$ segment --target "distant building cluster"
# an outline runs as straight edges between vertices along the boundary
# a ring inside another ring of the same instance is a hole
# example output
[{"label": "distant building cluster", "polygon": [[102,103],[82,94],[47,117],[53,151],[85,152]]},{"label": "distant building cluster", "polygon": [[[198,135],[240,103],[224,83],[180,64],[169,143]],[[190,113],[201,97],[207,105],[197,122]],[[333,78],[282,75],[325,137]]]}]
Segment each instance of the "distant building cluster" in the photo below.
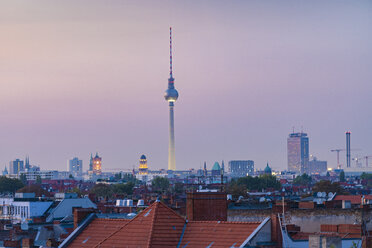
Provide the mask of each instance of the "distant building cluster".
[{"label": "distant building cluster", "polygon": [[314,156],[312,161],[309,160],[310,157],[309,152],[309,139],[306,133],[301,132],[299,133],[291,133],[287,139],[287,147],[288,167],[288,171],[294,172],[298,174],[304,174],[302,173],[311,174],[319,174],[327,172],[327,162],[318,160]]},{"label": "distant building cluster", "polygon": [[[91,181],[104,180],[111,180],[118,174],[122,175],[129,174],[148,184],[156,177],[166,177],[181,182],[214,184],[228,181],[234,178],[249,176],[259,176],[265,174],[270,174],[274,175],[279,179],[291,179],[304,173],[311,175],[327,175],[333,170],[329,168],[327,161],[320,160],[310,154],[309,147],[309,138],[307,134],[303,132],[294,132],[289,134],[287,141],[287,160],[288,158],[287,170],[279,171],[274,169],[268,165],[261,169],[257,169],[254,161],[249,159],[237,160],[230,160],[225,171],[225,166],[224,161],[218,162],[213,162],[211,167],[207,168],[207,163],[204,161],[204,166],[199,169],[175,170],[158,169],[156,170],[149,168],[148,159],[143,153],[140,157],[138,165],[131,170],[112,169],[115,171],[102,171],[102,158],[97,151],[94,157],[91,153],[88,168],[84,171],[83,164],[83,160],[77,157],[73,157],[67,161],[67,171],[49,170],[41,170],[39,166],[31,165],[29,157],[24,160],[18,158],[9,162],[9,165],[5,166],[1,174],[10,178],[20,178],[33,181],[40,179],[49,180],[73,178],[79,180]],[[345,175],[354,176],[360,176],[363,172],[372,173],[372,167],[368,167],[368,158],[372,156],[365,156],[366,166],[362,168],[360,160],[363,158],[355,159],[356,166],[343,168]],[[352,150],[350,147],[350,132],[346,132],[346,145],[347,149],[334,149],[330,151],[337,151],[337,159],[340,151],[346,151],[346,157],[349,158]],[[341,165],[338,158],[335,173],[340,173],[340,169]],[[274,165],[276,167],[280,167],[280,165]]]}]

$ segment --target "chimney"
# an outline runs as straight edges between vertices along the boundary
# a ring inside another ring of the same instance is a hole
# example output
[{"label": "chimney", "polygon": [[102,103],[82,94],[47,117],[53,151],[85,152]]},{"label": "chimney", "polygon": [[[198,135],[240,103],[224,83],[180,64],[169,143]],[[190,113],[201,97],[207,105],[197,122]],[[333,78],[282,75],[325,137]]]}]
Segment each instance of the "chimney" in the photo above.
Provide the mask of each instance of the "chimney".
[{"label": "chimney", "polygon": [[350,132],[346,132],[346,156],[347,168],[351,167],[351,152],[350,141],[350,137],[351,133]]},{"label": "chimney", "polygon": [[74,207],[73,209],[74,225],[74,229],[76,229],[83,220],[90,214],[95,212],[96,211],[92,208],[84,208]]},{"label": "chimney", "polygon": [[22,241],[22,247],[26,248],[30,248],[34,247],[34,240],[30,238],[23,238]]},{"label": "chimney", "polygon": [[220,192],[191,192],[187,194],[187,200],[186,204],[187,212],[187,219],[191,221],[227,221],[227,197],[226,193]]}]

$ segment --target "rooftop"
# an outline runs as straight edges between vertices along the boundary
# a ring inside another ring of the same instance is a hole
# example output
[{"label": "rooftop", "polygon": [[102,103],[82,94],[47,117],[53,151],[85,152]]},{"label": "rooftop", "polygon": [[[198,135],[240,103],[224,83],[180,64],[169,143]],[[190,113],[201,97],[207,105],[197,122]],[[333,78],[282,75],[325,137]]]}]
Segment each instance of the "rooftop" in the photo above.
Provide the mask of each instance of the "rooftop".
[{"label": "rooftop", "polygon": [[261,223],[257,222],[236,222],[214,221],[187,221],[182,217],[162,203],[157,201],[144,210],[131,220],[121,219],[108,219],[96,218],[86,225],[83,224],[75,230],[75,235],[72,234],[61,247],[124,247],[164,247],[177,247],[177,245],[191,247],[206,247],[213,244],[213,247],[237,247],[247,240],[253,232],[257,230]]}]

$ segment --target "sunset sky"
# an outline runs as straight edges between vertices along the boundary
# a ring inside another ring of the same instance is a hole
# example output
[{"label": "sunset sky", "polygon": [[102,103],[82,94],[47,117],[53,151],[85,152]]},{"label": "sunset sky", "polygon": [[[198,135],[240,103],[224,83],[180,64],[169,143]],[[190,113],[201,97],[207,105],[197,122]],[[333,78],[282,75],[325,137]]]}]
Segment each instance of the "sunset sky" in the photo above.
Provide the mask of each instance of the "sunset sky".
[{"label": "sunset sky", "polygon": [[[267,161],[275,169],[284,169],[288,166],[286,140],[294,125],[296,132],[302,129],[309,135],[310,153],[334,168],[337,156],[329,149],[345,147],[345,131],[351,130],[351,147],[363,150],[351,156],[372,155],[372,1],[297,1],[195,1],[27,1],[5,0],[0,2],[0,166],[1,170],[11,160],[29,155],[32,164],[37,164],[43,169],[66,170],[67,159],[77,156],[84,161],[84,172],[88,169],[90,153],[98,152],[103,158],[102,169],[117,168],[125,170],[137,166],[141,153],[147,156],[150,169],[167,168],[168,150],[168,105],[163,96],[169,74],[169,26],[173,26],[175,85],[180,95],[175,105],[176,169],[200,168],[205,160],[210,169],[215,161],[239,159],[254,159],[256,168],[263,168]],[[345,156],[342,152],[342,164]]]}]

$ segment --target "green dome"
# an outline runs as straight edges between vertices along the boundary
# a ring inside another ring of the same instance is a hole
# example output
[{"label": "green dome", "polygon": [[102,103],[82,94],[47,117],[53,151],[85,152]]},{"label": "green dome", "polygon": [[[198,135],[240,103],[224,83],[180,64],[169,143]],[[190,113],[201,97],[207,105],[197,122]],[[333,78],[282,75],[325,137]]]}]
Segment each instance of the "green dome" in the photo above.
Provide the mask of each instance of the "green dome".
[{"label": "green dome", "polygon": [[264,170],[265,174],[271,174],[272,172],[271,168],[269,166],[267,162],[267,165]]},{"label": "green dome", "polygon": [[221,168],[218,162],[215,162],[212,168],[212,170],[221,170]]}]

